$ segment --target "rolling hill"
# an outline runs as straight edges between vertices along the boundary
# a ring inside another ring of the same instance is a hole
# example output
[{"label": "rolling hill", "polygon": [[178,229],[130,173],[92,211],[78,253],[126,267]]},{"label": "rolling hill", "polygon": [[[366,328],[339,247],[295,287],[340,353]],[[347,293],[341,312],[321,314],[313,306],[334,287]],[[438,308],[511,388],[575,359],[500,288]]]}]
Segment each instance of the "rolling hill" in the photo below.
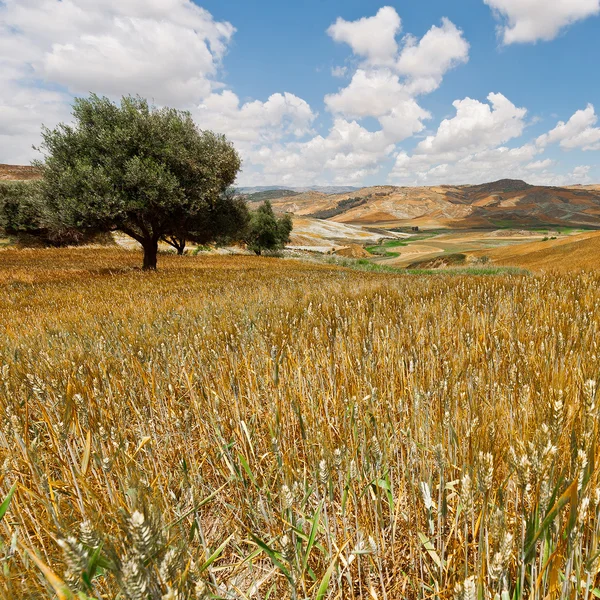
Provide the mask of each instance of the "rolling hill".
[{"label": "rolling hill", "polygon": [[596,186],[551,187],[533,186],[519,180],[502,180],[486,184],[470,186],[400,187],[386,186],[376,186],[342,194],[330,195],[312,191],[292,197],[280,198],[273,205],[280,210],[298,215],[329,219],[338,222],[372,227],[387,228],[418,226],[424,228],[482,229],[537,227],[543,226],[558,227],[574,226],[579,227],[600,228],[600,188]]},{"label": "rolling hill", "polygon": [[600,232],[587,232],[563,238],[532,242],[511,246],[504,246],[490,250],[474,252],[474,256],[486,255],[495,264],[501,266],[514,266],[534,270],[546,270],[571,271],[597,269],[600,263]]}]

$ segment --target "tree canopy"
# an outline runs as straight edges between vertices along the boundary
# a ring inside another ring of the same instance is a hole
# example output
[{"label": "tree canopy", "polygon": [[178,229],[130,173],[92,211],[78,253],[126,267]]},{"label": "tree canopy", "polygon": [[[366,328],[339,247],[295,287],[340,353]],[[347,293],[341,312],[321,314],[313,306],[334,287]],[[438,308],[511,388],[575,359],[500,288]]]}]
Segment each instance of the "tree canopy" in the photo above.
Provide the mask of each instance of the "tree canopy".
[{"label": "tree canopy", "polygon": [[198,129],[189,113],[169,108],[156,108],[140,97],[123,97],[119,105],[106,98],[92,95],[88,98],[76,98],[73,109],[74,125],[61,124],[54,129],[44,128],[42,148],[46,159],[38,165],[43,168],[42,194],[47,207],[57,222],[70,229],[123,232],[139,242],[144,249],[144,269],[156,269],[158,243],[160,239],[201,239],[206,243],[235,233],[235,228],[248,219],[243,205],[225,192],[235,180],[240,167],[240,158],[233,146],[224,136]]}]

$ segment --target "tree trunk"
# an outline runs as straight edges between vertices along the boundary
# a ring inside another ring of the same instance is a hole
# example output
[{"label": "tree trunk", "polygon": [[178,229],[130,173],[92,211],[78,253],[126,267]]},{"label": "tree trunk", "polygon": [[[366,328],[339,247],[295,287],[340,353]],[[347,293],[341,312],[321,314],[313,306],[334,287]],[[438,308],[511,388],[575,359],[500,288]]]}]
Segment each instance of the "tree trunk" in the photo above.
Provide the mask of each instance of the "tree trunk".
[{"label": "tree trunk", "polygon": [[161,239],[176,249],[178,255],[180,256],[184,255],[185,250],[186,246],[186,238],[180,238],[173,236],[166,236]]},{"label": "tree trunk", "polygon": [[152,240],[147,240],[142,244],[144,251],[143,266],[143,270],[156,270],[157,266],[158,241]]}]

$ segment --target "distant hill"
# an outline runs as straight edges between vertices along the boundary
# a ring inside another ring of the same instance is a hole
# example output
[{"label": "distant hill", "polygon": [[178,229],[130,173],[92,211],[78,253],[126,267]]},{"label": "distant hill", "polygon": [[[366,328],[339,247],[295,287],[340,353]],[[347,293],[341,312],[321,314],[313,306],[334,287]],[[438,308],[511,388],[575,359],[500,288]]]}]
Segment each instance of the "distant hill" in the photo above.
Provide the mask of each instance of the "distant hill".
[{"label": "distant hill", "polygon": [[600,190],[597,186],[559,187],[532,186],[523,181],[506,179],[481,185],[414,187],[375,186],[341,194],[327,195],[316,192],[310,192],[287,198],[280,198],[273,203],[277,209],[304,216],[316,216],[343,223],[371,227],[398,228],[417,227],[428,228],[483,229],[548,227],[571,227],[600,228]]},{"label": "distant hill", "polygon": [[249,194],[243,194],[248,202],[262,202],[266,200],[275,200],[277,199],[291,197],[299,195],[300,193],[292,190],[286,189],[277,189],[275,190],[269,190],[261,191]]},{"label": "distant hill", "polygon": [[503,193],[520,192],[528,190],[535,187],[521,180],[502,179],[494,182],[477,185],[467,186],[462,186],[468,194],[478,194],[485,193],[483,194]]},{"label": "distant hill", "polygon": [[299,193],[303,193],[311,191],[316,191],[327,194],[337,194],[351,192],[361,188],[350,186],[312,186],[300,187],[278,186],[258,186],[254,187],[241,187],[237,188],[238,192],[244,195],[267,191],[272,191],[287,190]]},{"label": "distant hill", "polygon": [[39,169],[29,166],[12,165],[0,164],[0,181],[18,181],[39,179],[41,175]]}]

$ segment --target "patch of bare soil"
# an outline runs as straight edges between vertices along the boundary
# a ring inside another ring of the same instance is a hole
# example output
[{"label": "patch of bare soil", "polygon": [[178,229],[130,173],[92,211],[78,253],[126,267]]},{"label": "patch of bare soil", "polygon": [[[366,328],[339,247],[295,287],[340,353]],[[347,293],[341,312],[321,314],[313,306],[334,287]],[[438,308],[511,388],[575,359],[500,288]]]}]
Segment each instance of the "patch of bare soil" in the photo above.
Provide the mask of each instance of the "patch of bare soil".
[{"label": "patch of bare soil", "polygon": [[335,255],[350,258],[367,258],[371,256],[364,248],[357,244],[351,244],[347,246],[342,248],[334,252]]}]

